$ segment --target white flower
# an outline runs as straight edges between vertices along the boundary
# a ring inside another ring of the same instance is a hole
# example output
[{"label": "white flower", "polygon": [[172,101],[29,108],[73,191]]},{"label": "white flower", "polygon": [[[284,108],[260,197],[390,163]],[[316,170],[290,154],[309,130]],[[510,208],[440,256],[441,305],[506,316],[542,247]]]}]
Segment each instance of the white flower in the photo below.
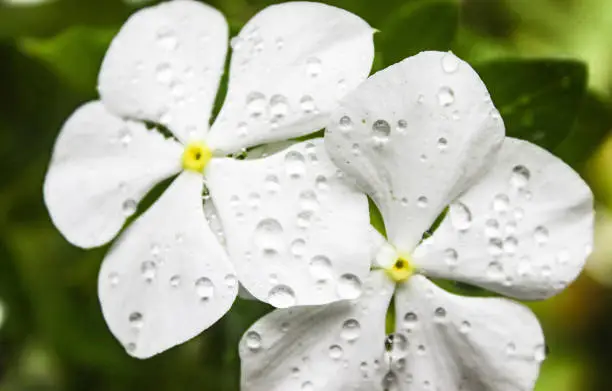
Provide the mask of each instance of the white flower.
[{"label": "white flower", "polygon": [[[105,258],[99,276],[99,296],[104,316],[113,334],[135,357],[146,358],[191,338],[218,320],[231,307],[241,283],[253,296],[278,307],[327,303],[344,298],[343,281],[347,278],[357,281],[367,276],[370,263],[361,247],[367,246],[367,198],[339,175],[319,139],[296,144],[281,152],[261,159],[239,160],[223,157],[256,145],[298,137],[322,128],[341,97],[367,77],[373,58],[372,30],[362,19],[340,9],[316,3],[298,2],[272,6],[258,13],[234,39],[229,86],[224,105],[209,131],[209,118],[225,62],[228,28],[223,16],[213,8],[195,1],[177,0],[139,11],[128,20],[112,43],[102,65],[99,80],[100,101],[84,104],[68,119],[59,135],[44,186],[45,201],[55,225],[71,243],[86,248],[104,245],[116,235],[142,199],[158,182],[178,174],[161,197],[122,233]],[[204,180],[211,194],[205,205],[217,211],[209,223],[222,228],[226,243],[220,243],[206,220],[203,205]],[[171,131],[174,138],[165,138],[155,130],[148,130],[142,121],[161,123]]]},{"label": "white flower", "polygon": [[[592,245],[593,201],[590,189],[573,170],[548,152],[525,141],[504,137],[504,125],[479,77],[468,64],[449,53],[424,52],[375,74],[343,100],[326,135],[326,145],[335,162],[367,189],[383,214],[389,239],[377,238],[374,268],[359,299],[317,307],[306,307],[274,311],[257,322],[243,337],[241,349],[243,391],[312,390],[439,390],[448,391],[469,390],[514,391],[532,389],[545,353],[544,335],[536,318],[526,307],[505,298],[467,298],[448,293],[427,279],[431,277],[465,282],[519,299],[544,299],[564,289],[580,272]],[[394,333],[390,337],[385,350],[385,320],[389,303],[394,295]],[[448,204],[450,208],[431,238],[420,240]]]}]

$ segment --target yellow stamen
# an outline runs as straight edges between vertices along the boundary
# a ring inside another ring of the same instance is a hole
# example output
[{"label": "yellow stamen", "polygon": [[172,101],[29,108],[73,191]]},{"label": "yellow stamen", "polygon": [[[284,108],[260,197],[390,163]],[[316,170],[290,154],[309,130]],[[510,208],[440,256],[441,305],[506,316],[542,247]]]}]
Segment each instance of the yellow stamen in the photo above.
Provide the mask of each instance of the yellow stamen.
[{"label": "yellow stamen", "polygon": [[408,257],[400,256],[394,263],[394,264],[387,268],[386,271],[387,275],[393,280],[398,283],[406,281],[409,278],[414,274],[414,268],[410,262]]},{"label": "yellow stamen", "polygon": [[182,158],[182,163],[183,169],[188,170],[194,171],[202,173],[212,157],[212,151],[205,143],[197,141],[193,141],[188,144],[185,148]]}]

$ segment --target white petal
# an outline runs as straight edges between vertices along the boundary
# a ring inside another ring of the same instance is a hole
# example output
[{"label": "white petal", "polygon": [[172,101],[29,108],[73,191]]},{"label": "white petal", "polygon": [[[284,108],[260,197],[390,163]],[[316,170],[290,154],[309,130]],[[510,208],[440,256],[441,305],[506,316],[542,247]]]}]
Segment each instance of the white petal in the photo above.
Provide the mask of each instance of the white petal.
[{"label": "white petal", "polygon": [[228,29],[223,15],[210,6],[192,0],[175,0],[141,10],[130,17],[113,41],[103,62],[99,78],[99,90],[104,104],[119,115],[161,123],[167,126],[183,142],[191,138],[201,138],[208,128],[209,117],[215,98],[227,51]]},{"label": "white petal", "polygon": [[489,98],[485,86],[471,67],[451,54],[438,52],[423,52],[375,74],[345,98],[334,115],[326,133],[326,144],[334,162],[351,175],[357,178],[359,183],[372,197],[382,213],[390,242],[402,252],[410,252],[446,205],[475,179],[486,166],[491,155],[495,153],[503,139],[504,126]]},{"label": "white petal", "polygon": [[85,248],[99,246],[111,240],[123,226],[125,220],[136,211],[137,204],[155,184],[179,171],[182,148],[172,140],[167,140],[154,131],[148,131],[142,124],[122,120],[108,113],[100,102],[90,102],[77,109],[64,125],[56,141],[51,162],[44,182],[44,199],[54,224],[72,244]]},{"label": "white petal", "polygon": [[545,356],[544,338],[538,320],[528,308],[512,301],[499,298],[468,298],[449,294],[421,276],[414,276],[398,288],[395,298],[396,318],[396,331],[407,338],[409,345],[404,357],[399,356],[391,366],[400,385],[400,390],[413,391],[425,389],[450,391],[471,390],[504,391],[522,391],[532,390],[538,375],[540,365]]},{"label": "white petal", "polygon": [[385,316],[393,291],[393,284],[382,271],[371,272],[366,284],[366,293],[358,300],[334,303],[327,306],[294,308],[277,310],[267,315],[254,324],[245,334],[240,343],[240,351],[242,374],[242,391],[324,390],[329,391],[369,391],[381,388],[382,379],[387,370],[384,345],[385,333]]},{"label": "white petal", "polygon": [[257,298],[278,307],[321,304],[352,297],[359,292],[362,280],[369,273],[371,246],[367,198],[342,177],[337,177],[337,169],[329,159],[321,138],[294,145],[283,151],[266,158],[253,160],[213,159],[207,171],[207,183],[226,235],[228,251],[242,284]]},{"label": "white petal", "polygon": [[492,168],[482,180],[464,194],[451,206],[448,214],[429,242],[415,252],[415,264],[430,275],[467,282],[522,299],[542,299],[560,292],[580,273],[591,250],[593,239],[593,197],[589,188],[575,171],[560,160],[541,148],[525,141],[507,138],[496,161],[491,163]]},{"label": "white petal", "polygon": [[171,185],[156,203],[144,214],[132,224],[113,247],[105,259],[100,272],[98,290],[104,316],[113,334],[126,348],[129,354],[139,358],[149,357],[190,339],[214,323],[229,310],[237,294],[238,284],[234,270],[225,252],[206,223],[201,198],[202,176],[191,172],[183,172]]},{"label": "white petal", "polygon": [[362,82],[369,73],[373,58],[373,29],[362,19],[344,10],[319,3],[305,2],[292,2],[268,7],[253,17],[232,42],[233,49],[227,98],[211,132],[209,142],[214,148],[229,153],[246,147],[295,137],[313,132],[325,126],[331,112],[337,105],[339,98]]}]

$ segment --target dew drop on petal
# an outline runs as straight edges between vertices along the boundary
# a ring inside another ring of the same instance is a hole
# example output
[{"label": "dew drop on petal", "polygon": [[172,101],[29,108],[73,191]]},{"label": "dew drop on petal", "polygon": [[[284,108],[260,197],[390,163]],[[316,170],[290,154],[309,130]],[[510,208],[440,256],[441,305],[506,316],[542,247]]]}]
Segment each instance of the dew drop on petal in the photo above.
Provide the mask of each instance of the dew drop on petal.
[{"label": "dew drop on petal", "polygon": [[444,259],[446,264],[450,267],[455,267],[457,264],[458,258],[458,254],[456,250],[452,248],[449,248],[444,251]]},{"label": "dew drop on petal", "polygon": [[157,267],[155,263],[155,262],[148,260],[150,261],[144,261],[141,265],[141,272],[142,276],[146,282],[150,282],[154,280],[157,272]]},{"label": "dew drop on petal", "polygon": [[353,126],[352,121],[349,116],[345,116],[347,115],[343,116],[342,116],[339,121],[339,127],[341,131],[345,132],[345,133],[350,131],[351,130]]},{"label": "dew drop on petal", "polygon": [[306,170],[305,159],[301,153],[297,151],[288,151],[285,156],[285,170],[288,176],[293,179],[297,179],[303,176]]},{"label": "dew drop on petal", "polygon": [[307,59],[306,64],[306,68],[307,74],[311,77],[316,77],[320,75],[322,70],[322,66],[321,62],[318,58],[314,57],[312,57]]},{"label": "dew drop on petal", "polygon": [[261,349],[262,345],[262,339],[260,334],[255,331],[248,331],[245,338],[247,348],[253,352],[259,351]]},{"label": "dew drop on petal", "polygon": [[273,118],[280,119],[284,118],[288,114],[289,106],[286,98],[282,95],[276,95],[272,96],[270,100],[270,113]]},{"label": "dew drop on petal", "polygon": [[345,340],[350,342],[354,341],[360,337],[361,331],[361,326],[359,322],[355,319],[348,319],[343,323],[341,333],[341,337]]},{"label": "dew drop on petal", "polygon": [[314,112],[316,109],[315,102],[314,104],[314,99],[309,95],[304,95],[300,100],[300,106],[303,112],[307,114]]},{"label": "dew drop on petal", "polygon": [[129,315],[128,320],[131,328],[135,330],[135,331],[139,331],[143,327],[144,323],[144,319],[142,314],[139,312],[133,312]]},{"label": "dew drop on petal", "polygon": [[273,306],[279,308],[286,308],[295,305],[296,300],[294,291],[290,287],[286,285],[281,284],[273,287],[268,294],[268,303]]},{"label": "dew drop on petal", "polygon": [[122,207],[123,214],[127,217],[132,215],[136,212],[137,208],[137,202],[133,199],[128,199],[123,202]]},{"label": "dew drop on petal", "polygon": [[511,178],[510,180],[511,184],[517,188],[523,188],[527,185],[530,178],[530,172],[525,166],[521,165],[516,165],[512,170]]},{"label": "dew drop on petal", "polygon": [[266,107],[266,102],[265,97],[262,93],[258,92],[252,92],[247,95],[246,101],[246,105],[247,111],[251,117],[257,118],[261,116],[264,112]]},{"label": "dew drop on petal", "polygon": [[546,244],[548,241],[549,237],[549,233],[547,228],[543,226],[538,226],[534,231],[534,240],[535,240],[537,244],[541,246]]},{"label": "dew drop on petal", "polygon": [[388,141],[390,133],[390,125],[386,120],[380,119],[374,122],[372,126],[372,138],[375,143],[380,144],[384,144]]},{"label": "dew drop on petal", "polygon": [[424,196],[420,196],[417,200],[417,206],[421,208],[426,208],[428,205],[428,198]]},{"label": "dew drop on petal", "polygon": [[345,274],[340,277],[337,288],[337,292],[339,297],[343,299],[356,299],[361,295],[362,291],[362,286],[361,282],[358,277],[352,274]]},{"label": "dew drop on petal", "polygon": [[441,62],[442,68],[445,73],[451,74],[457,71],[459,67],[460,62],[458,58],[453,54],[449,52],[449,53],[444,54],[444,55],[441,60]]},{"label": "dew drop on petal", "polygon": [[460,231],[464,231],[470,228],[472,221],[472,214],[469,208],[464,204],[460,202],[455,202],[450,205],[449,210],[450,219],[452,224],[454,228]]},{"label": "dew drop on petal", "polygon": [[437,97],[438,97],[438,103],[442,106],[444,107],[449,106],[454,103],[455,99],[454,91],[450,88],[445,86],[439,90]]},{"label": "dew drop on petal", "polygon": [[409,343],[406,337],[401,333],[394,333],[387,336],[385,340],[385,348],[387,353],[387,357],[393,362],[406,356],[408,351]]},{"label": "dew drop on petal", "polygon": [[197,279],[195,283],[196,294],[197,294],[201,301],[208,301],[213,297],[214,293],[214,285],[210,279],[205,277],[200,277],[202,278]]},{"label": "dew drop on petal", "polygon": [[331,345],[329,348],[329,355],[331,359],[337,360],[341,358],[343,356],[344,352],[341,346],[337,345]]},{"label": "dew drop on petal", "polygon": [[413,312],[409,312],[405,314],[403,323],[404,327],[408,330],[412,330],[418,323],[418,316]]},{"label": "dew drop on petal", "polygon": [[328,257],[321,255],[317,255],[312,258],[309,264],[309,268],[311,275],[317,279],[322,280],[328,279],[332,277],[332,265],[330,260]]},{"label": "dew drop on petal", "polygon": [[500,213],[504,213],[508,210],[510,201],[509,200],[508,196],[504,194],[498,194],[493,198],[492,209],[496,212]]}]

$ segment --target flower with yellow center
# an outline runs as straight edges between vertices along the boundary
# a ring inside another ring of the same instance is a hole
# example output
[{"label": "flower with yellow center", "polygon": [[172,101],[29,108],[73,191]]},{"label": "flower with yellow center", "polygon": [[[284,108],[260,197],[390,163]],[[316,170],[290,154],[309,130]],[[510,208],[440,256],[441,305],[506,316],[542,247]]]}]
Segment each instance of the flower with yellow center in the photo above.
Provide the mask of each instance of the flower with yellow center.
[{"label": "flower with yellow center", "polygon": [[[65,123],[57,139],[44,186],[45,202],[55,226],[73,244],[86,248],[101,246],[120,234],[103,261],[98,279],[98,292],[103,314],[112,333],[133,357],[147,358],[188,340],[218,321],[230,308],[241,284],[255,298],[277,307],[326,304],[351,297],[353,283],[364,279],[369,272],[367,198],[349,181],[339,176],[319,137],[302,143],[289,142],[279,149],[277,142],[292,140],[319,130],[343,96],[368,77],[373,58],[373,30],[364,20],[339,8],[311,2],[282,3],[260,11],[233,40],[226,99],[212,124],[208,126],[228,51],[228,26],[222,14],[200,1],[174,0],[139,10],[127,20],[109,47],[102,64],[98,81],[100,100],[82,105]],[[168,184],[162,195],[145,211],[138,210],[138,203],[160,182]],[[233,158],[244,150],[250,151],[244,160]]]},{"label": "flower with yellow center", "polygon": [[[577,173],[549,152],[526,141],[504,137],[504,125],[476,71],[451,53],[423,52],[375,74],[344,99],[325,130],[326,147],[340,170],[367,191],[381,212],[387,237],[375,234],[371,254],[375,254],[369,277],[353,286],[356,299],[323,307],[307,307],[272,311],[254,324],[244,335],[240,347],[243,391],[280,391],[298,389],[334,391],[354,390],[383,391],[387,390],[500,391],[533,390],[546,350],[542,329],[535,315],[526,307],[509,299],[498,297],[465,297],[447,292],[439,286],[455,287],[444,280],[458,281],[519,299],[544,299],[561,291],[579,274],[591,249],[593,228],[593,195]],[[391,324],[392,334],[387,335],[386,324]]]}]

